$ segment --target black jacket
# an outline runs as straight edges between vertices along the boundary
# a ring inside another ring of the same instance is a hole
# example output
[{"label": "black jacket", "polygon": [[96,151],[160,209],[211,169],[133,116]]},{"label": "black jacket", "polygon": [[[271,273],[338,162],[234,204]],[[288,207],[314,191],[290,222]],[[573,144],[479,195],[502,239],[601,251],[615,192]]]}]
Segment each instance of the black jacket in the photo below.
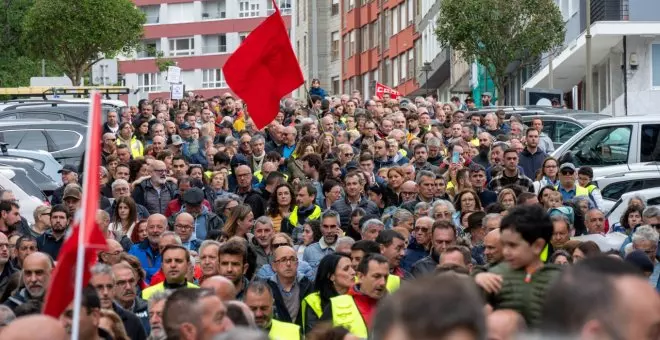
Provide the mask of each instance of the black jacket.
[{"label": "black jacket", "polygon": [[29,301],[30,300],[38,300],[40,299],[33,298],[29,293],[26,288],[23,288],[15,294],[8,298],[4,303],[4,305],[8,307],[13,310],[14,310],[19,306]]},{"label": "black jacket", "polygon": [[144,329],[141,321],[136,315],[131,312],[124,309],[116,303],[113,302],[113,308],[114,312],[118,314],[124,325],[124,327],[129,338],[133,340],[146,340],[147,336],[145,329]]},{"label": "black jacket", "polygon": [[[340,217],[341,228],[345,231],[350,228],[350,216],[353,210],[351,205],[346,197],[342,198],[344,199],[339,199],[332,204],[331,209],[336,211]],[[364,209],[367,215],[374,215],[379,216],[379,210],[375,203],[369,200],[362,196],[357,206],[360,208]]]},{"label": "black jacket", "polygon": [[249,205],[252,209],[253,214],[255,218],[265,215],[266,207],[266,203],[262,197],[261,192],[262,191],[251,188],[249,192],[245,193],[239,193],[237,188],[235,193],[243,198],[245,204]]},{"label": "black jacket", "polygon": [[[283,322],[294,323],[302,326],[302,308],[299,309],[296,319],[292,320],[285,303],[277,283],[272,278],[267,281],[272,290],[274,301],[274,308],[276,319]],[[313,292],[313,282],[304,276],[298,279],[299,291],[299,305],[307,295]]]},{"label": "black jacket", "polygon": [[413,278],[417,279],[434,273],[437,266],[439,262],[439,256],[434,250],[430,255],[425,257],[414,264],[410,273]]}]

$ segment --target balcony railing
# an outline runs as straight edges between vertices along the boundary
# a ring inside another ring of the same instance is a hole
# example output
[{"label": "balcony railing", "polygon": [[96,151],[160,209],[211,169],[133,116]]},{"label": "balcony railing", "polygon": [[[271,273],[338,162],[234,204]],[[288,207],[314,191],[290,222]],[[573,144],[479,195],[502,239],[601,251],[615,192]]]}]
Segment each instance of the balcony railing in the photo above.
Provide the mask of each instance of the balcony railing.
[{"label": "balcony railing", "polygon": [[203,12],[202,15],[202,20],[207,20],[222,19],[226,18],[226,12],[224,11],[217,11],[215,12]]},{"label": "balcony railing", "polygon": [[155,58],[157,52],[155,51],[138,51],[137,54],[137,58]]},{"label": "balcony railing", "polygon": [[226,53],[227,49],[226,45],[207,45],[202,47],[202,52],[203,54],[222,53]]}]

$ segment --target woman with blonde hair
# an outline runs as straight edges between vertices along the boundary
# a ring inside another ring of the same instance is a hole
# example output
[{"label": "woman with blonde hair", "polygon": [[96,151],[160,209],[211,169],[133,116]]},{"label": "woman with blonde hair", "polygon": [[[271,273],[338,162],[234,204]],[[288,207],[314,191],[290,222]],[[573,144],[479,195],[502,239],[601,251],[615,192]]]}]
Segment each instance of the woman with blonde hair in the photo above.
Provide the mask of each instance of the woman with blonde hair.
[{"label": "woman with blonde hair", "polygon": [[513,189],[508,188],[504,188],[506,189],[501,190],[498,196],[498,203],[499,203],[507,210],[514,207],[516,203],[517,198],[515,193]]},{"label": "woman with blonde hair", "polygon": [[214,193],[215,192],[216,197],[222,196],[227,193],[228,189],[228,181],[226,172],[220,171],[216,171],[211,174],[210,180],[210,186]]},{"label": "woman with blonde hair", "polygon": [[250,206],[246,204],[239,204],[232,209],[229,217],[224,227],[225,232],[229,238],[236,236],[246,240],[250,237],[249,233],[252,227],[254,219],[254,215]]},{"label": "woman with blonde hair", "polygon": [[308,154],[312,154],[316,152],[316,146],[315,148],[316,141],[313,136],[309,135],[301,138],[291,156],[287,161],[288,175],[289,180],[292,181],[295,179],[302,181],[306,179],[303,169],[302,157]]},{"label": "woman with blonde hair", "polygon": [[130,340],[126,331],[123,323],[119,315],[112,310],[108,309],[101,309],[99,323],[98,327],[108,333],[112,339],[117,340]]},{"label": "woman with blonde hair", "polygon": [[326,154],[331,153],[336,146],[336,140],[333,134],[328,132],[324,132],[326,133],[321,134],[317,142],[316,152],[324,158]]}]

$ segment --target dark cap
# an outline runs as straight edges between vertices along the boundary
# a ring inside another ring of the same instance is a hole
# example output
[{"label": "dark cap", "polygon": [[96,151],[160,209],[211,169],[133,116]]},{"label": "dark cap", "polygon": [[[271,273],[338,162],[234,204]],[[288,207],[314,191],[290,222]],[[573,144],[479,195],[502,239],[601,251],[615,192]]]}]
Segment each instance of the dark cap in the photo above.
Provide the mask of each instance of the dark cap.
[{"label": "dark cap", "polygon": [[230,162],[230,166],[233,168],[234,168],[240,165],[248,165],[248,162],[246,157],[242,154],[235,154],[232,158]]},{"label": "dark cap", "polygon": [[373,184],[375,185],[371,185],[368,189],[368,191],[370,191],[380,195],[384,195],[385,193],[385,189],[381,186],[377,184]]},{"label": "dark cap", "polygon": [[82,189],[79,184],[73,183],[69,183],[64,189],[63,196],[64,201],[68,198],[74,198],[80,200],[81,200],[82,196]]},{"label": "dark cap", "polygon": [[468,225],[468,227],[464,230],[470,230],[473,228],[481,228],[483,225],[483,219],[486,215],[486,213],[481,211],[477,211],[469,215],[467,219]]},{"label": "dark cap", "polygon": [[179,125],[179,129],[191,129],[193,128],[192,125],[191,125],[187,122],[183,122],[183,123]]},{"label": "dark cap", "polygon": [[358,169],[358,163],[355,161],[351,161],[347,163],[345,168],[346,168],[347,171],[354,170],[354,169]]},{"label": "dark cap", "polygon": [[647,255],[643,251],[639,250],[634,250],[625,257],[625,261],[632,264],[644,272],[653,272],[654,268],[654,265]]},{"label": "dark cap", "polygon": [[73,172],[77,173],[78,170],[77,167],[71,164],[65,164],[62,169],[58,170],[58,173],[68,173]]},{"label": "dark cap", "polygon": [[220,123],[215,125],[219,128],[223,128],[232,129],[233,127],[232,123],[228,121],[225,120]]},{"label": "dark cap", "polygon": [[196,187],[193,187],[184,192],[183,197],[183,201],[185,204],[192,205],[200,205],[204,199],[204,194],[202,190]]}]

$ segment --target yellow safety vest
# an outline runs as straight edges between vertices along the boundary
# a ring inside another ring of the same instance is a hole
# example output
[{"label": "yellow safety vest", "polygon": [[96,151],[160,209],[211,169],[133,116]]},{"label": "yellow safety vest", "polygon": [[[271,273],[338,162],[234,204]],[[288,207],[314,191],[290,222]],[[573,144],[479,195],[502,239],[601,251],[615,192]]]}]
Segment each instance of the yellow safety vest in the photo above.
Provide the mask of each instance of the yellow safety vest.
[{"label": "yellow safety vest", "polygon": [[[254,172],[254,176],[258,179],[258,182],[262,182],[263,178],[263,175],[261,170]],[[283,174],[285,181],[288,181],[288,176],[287,174]]]},{"label": "yellow safety vest", "polygon": [[272,318],[271,328],[269,334],[269,338],[272,340],[300,340],[300,326],[290,323],[283,322],[273,319]]},{"label": "yellow safety vest", "polygon": [[[296,227],[298,224],[298,216],[297,214],[298,210],[298,206],[295,206],[293,210],[290,214],[289,217],[289,221],[292,227]],[[320,218],[322,213],[322,212],[321,208],[317,205],[316,204],[313,213],[306,219],[311,220],[316,220]]]},{"label": "yellow safety vest", "polygon": [[[590,192],[591,191],[587,188],[582,187],[578,185],[575,186],[575,190],[576,192],[575,197],[582,196],[589,196]],[[555,190],[558,190],[559,186],[558,184],[556,187],[555,185]],[[593,190],[592,188],[591,190]]]},{"label": "yellow safety vest", "polygon": [[306,310],[308,307],[312,309],[318,318],[320,319],[323,313],[321,303],[320,292],[315,292],[306,296],[303,300],[301,304],[302,322],[303,329],[307,328],[306,327]]},{"label": "yellow safety vest", "polygon": [[[144,146],[141,141],[137,140],[136,136],[133,136],[130,141],[130,145],[128,145],[129,148],[133,159],[136,159],[144,156]],[[122,142],[119,138],[118,139],[117,137],[116,144],[121,146]]]},{"label": "yellow safety vest", "polygon": [[393,274],[389,274],[386,283],[386,288],[389,293],[393,293],[399,289],[401,284],[401,278],[398,276]]},{"label": "yellow safety vest", "polygon": [[340,295],[330,299],[332,307],[332,318],[334,326],[340,326],[345,328],[354,335],[361,338],[368,338],[368,332],[366,324],[355,303],[352,297],[348,295]]},{"label": "yellow safety vest", "polygon": [[[145,300],[149,300],[150,297],[154,294],[158,292],[165,291],[164,282],[155,285],[147,288],[143,290],[142,294],[142,298]],[[189,282],[187,282],[187,288],[199,288],[199,286]]]}]

